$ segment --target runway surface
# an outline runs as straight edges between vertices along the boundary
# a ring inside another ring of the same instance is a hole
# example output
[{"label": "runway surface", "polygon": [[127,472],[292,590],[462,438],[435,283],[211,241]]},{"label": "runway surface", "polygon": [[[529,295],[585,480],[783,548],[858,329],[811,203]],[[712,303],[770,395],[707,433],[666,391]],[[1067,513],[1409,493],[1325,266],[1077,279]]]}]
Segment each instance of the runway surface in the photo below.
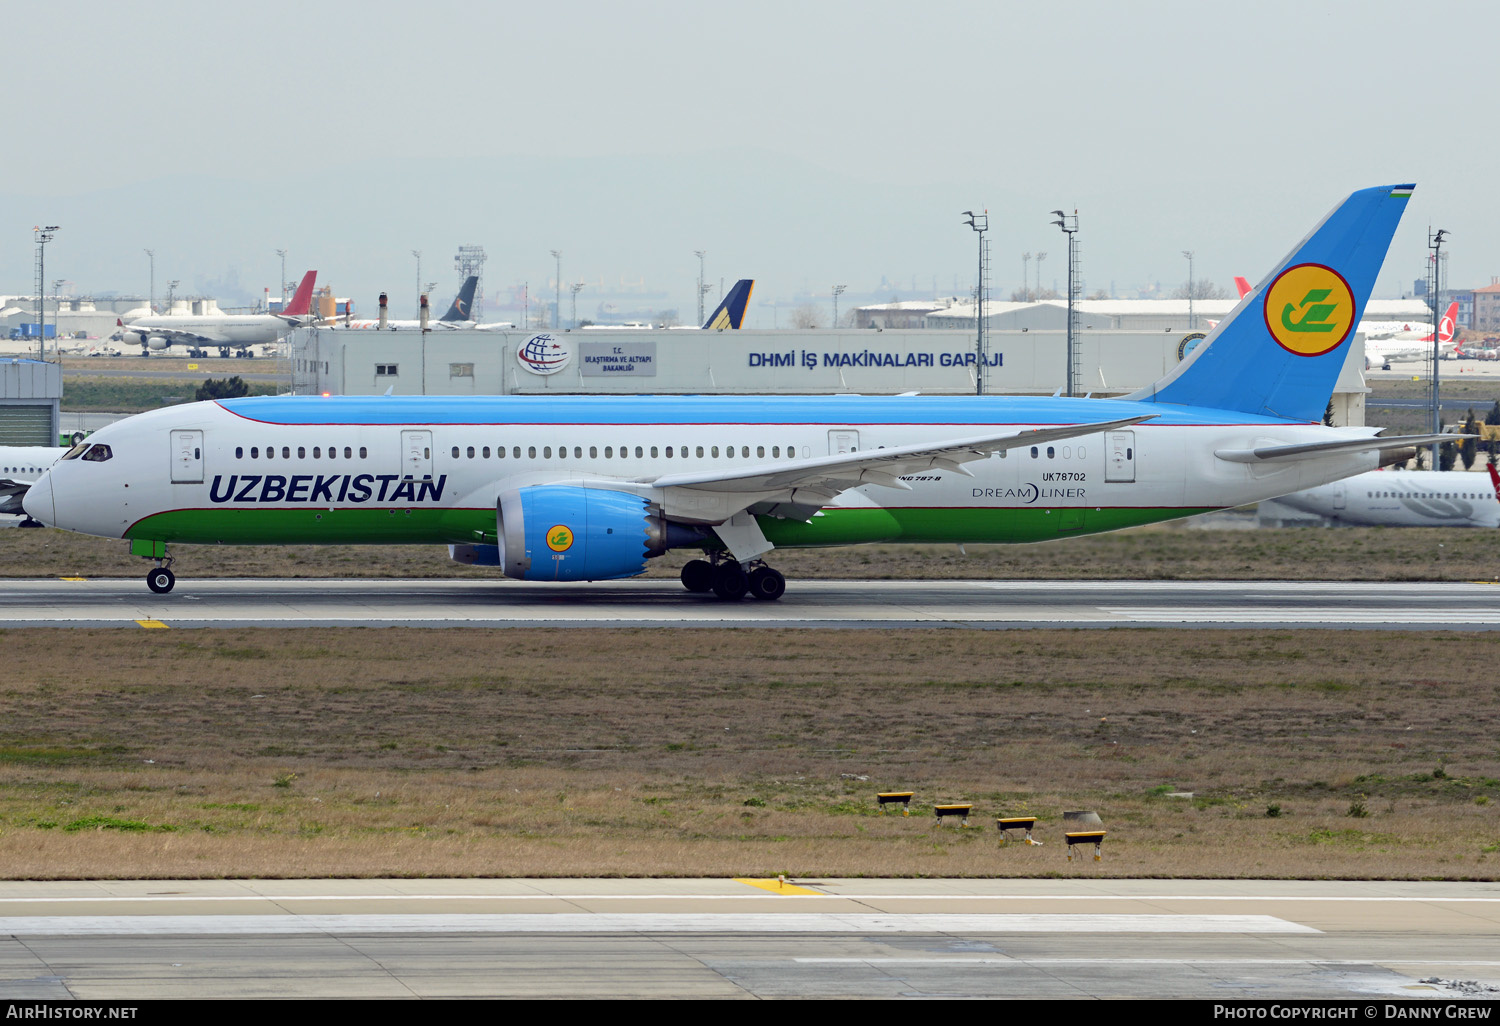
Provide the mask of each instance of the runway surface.
[{"label": "runway surface", "polygon": [[1212,627],[1302,627],[1392,630],[1500,630],[1500,583],[1201,582],[792,581],[780,602],[723,602],[710,595],[693,595],[671,580],[640,580],[579,585],[549,585],[497,580],[217,580],[181,578],[171,595],[153,596],[142,579],[60,579],[8,581],[0,591],[0,624],[39,626],[109,626],[162,628],[261,626],[607,627],[611,626],[778,627],[944,627],[978,629],[1141,626]]},{"label": "runway surface", "polygon": [[690,880],[406,880],[0,882],[0,1000],[289,997],[919,997],[1293,999],[1389,1000],[1500,997],[1500,888],[1497,884],[1111,880],[1090,878],[1095,862],[1068,865],[1077,878],[1058,880]]}]

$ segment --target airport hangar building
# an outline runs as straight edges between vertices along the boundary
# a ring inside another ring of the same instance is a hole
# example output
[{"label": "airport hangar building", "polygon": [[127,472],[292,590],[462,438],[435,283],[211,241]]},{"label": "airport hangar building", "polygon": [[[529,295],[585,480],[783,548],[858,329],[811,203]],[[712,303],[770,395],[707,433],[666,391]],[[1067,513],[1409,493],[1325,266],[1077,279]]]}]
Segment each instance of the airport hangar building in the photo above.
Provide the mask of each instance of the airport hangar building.
[{"label": "airport hangar building", "polygon": [[[976,390],[976,345],[973,330],[614,330],[510,331],[305,328],[290,335],[291,377],[297,394],[365,395],[724,394],[973,394]],[[1118,395],[1151,384],[1169,372],[1202,333],[1170,329],[1154,331],[1083,331],[1078,337],[1081,394]],[[1053,394],[1066,379],[1066,332],[1023,329],[986,332],[985,392],[989,394]],[[1364,424],[1364,340],[1357,334],[1332,396],[1335,424]]]}]

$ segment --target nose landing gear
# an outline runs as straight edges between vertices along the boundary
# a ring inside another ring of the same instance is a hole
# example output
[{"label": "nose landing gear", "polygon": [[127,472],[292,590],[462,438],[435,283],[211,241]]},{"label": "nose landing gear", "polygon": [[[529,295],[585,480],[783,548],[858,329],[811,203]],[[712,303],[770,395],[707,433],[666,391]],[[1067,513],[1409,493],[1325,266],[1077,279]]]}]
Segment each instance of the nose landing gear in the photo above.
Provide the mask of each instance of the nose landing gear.
[{"label": "nose landing gear", "polygon": [[162,594],[170,592],[175,584],[175,576],[171,570],[163,566],[154,569],[147,574],[147,586],[153,593]]}]

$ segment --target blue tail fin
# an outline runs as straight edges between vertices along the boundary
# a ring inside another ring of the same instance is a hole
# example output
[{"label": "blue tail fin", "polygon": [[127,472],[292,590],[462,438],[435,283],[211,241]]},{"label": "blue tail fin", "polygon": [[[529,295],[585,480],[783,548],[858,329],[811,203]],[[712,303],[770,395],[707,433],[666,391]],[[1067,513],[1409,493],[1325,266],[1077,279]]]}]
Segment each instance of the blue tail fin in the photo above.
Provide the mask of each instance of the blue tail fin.
[{"label": "blue tail fin", "polygon": [[478,280],[478,276],[469,276],[464,282],[448,311],[439,320],[443,322],[461,322],[475,319],[472,313],[472,306]]},{"label": "blue tail fin", "polygon": [[706,329],[740,329],[754,284],[753,279],[740,279],[730,290],[718,306],[710,315],[702,327]]},{"label": "blue tail fin", "polygon": [[1414,187],[1399,184],[1357,191],[1329,214],[1210,334],[1207,341],[1163,379],[1125,398],[1222,409],[1307,422],[1320,421],[1398,223]]}]

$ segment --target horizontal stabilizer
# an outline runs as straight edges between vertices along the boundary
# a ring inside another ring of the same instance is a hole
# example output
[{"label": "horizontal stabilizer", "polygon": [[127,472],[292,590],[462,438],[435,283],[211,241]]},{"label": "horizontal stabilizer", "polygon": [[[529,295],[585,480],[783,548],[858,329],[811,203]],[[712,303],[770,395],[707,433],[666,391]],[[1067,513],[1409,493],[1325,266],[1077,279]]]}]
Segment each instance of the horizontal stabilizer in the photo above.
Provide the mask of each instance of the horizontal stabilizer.
[{"label": "horizontal stabilizer", "polygon": [[1380,451],[1405,447],[1413,447],[1448,442],[1460,443],[1469,438],[1478,436],[1447,433],[1410,436],[1386,436],[1318,443],[1260,447],[1254,449],[1218,450],[1214,453],[1219,459],[1241,463],[1288,462],[1315,459],[1331,455],[1367,451]]}]

